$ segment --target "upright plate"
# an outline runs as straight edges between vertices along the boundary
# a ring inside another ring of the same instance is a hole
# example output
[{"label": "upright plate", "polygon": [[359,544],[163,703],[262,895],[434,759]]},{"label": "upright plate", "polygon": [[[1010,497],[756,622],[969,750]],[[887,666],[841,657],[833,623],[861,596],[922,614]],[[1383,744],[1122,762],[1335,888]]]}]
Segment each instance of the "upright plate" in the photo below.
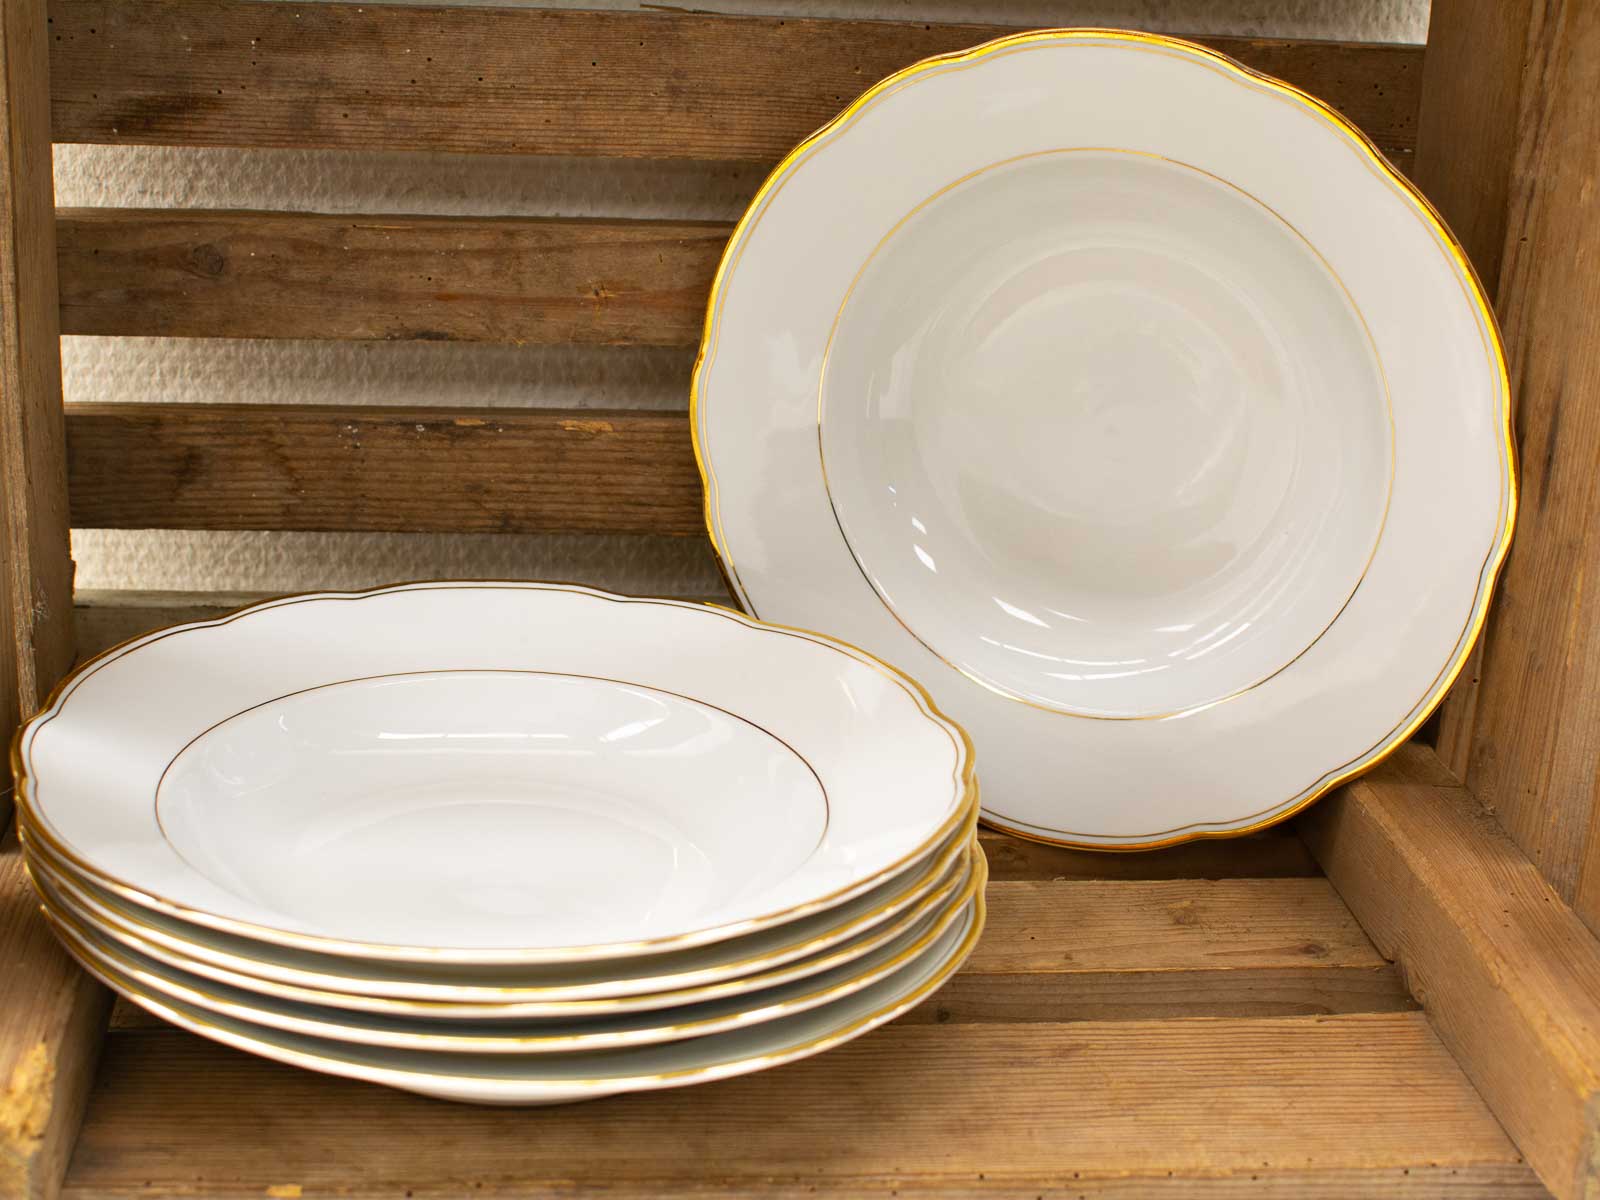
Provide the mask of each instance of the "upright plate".
[{"label": "upright plate", "polygon": [[765,184],[730,242],[716,282],[694,387],[693,422],[712,537],[742,605],[768,619],[828,629],[913,673],[985,750],[985,819],[1027,837],[1131,849],[1246,831],[1281,819],[1387,753],[1421,723],[1456,675],[1481,625],[1516,508],[1507,383],[1495,322],[1459,247],[1418,194],[1349,123],[1316,100],[1201,47],[1153,35],[1072,29],[1022,35],[914,66],[881,83],[791,154]]},{"label": "upright plate", "polygon": [[13,762],[28,835],[95,884],[140,907],[242,937],[348,958],[487,966],[614,960],[704,946],[820,914],[914,870],[963,823],[973,802],[972,763],[963,732],[938,715],[917,686],[869,656],[820,636],[766,626],[713,606],[629,599],[560,584],[442,583],[288,598],[134,640],[78,670],[18,736]]}]

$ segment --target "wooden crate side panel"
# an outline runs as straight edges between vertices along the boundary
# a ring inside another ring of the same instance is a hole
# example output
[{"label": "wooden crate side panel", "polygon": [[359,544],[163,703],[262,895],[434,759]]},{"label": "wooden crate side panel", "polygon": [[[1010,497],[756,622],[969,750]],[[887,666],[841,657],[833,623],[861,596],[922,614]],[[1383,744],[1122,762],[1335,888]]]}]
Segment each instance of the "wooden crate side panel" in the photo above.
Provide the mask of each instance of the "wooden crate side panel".
[{"label": "wooden crate side panel", "polygon": [[49,1200],[57,1194],[77,1133],[90,1086],[109,1006],[109,996],[74,965],[50,934],[24,875],[15,833],[0,838],[0,961],[4,970],[0,1009],[0,1195],[10,1200]]},{"label": "wooden crate side panel", "polygon": [[[930,55],[966,48],[1016,29],[997,25],[722,16],[686,12],[642,13],[337,4],[290,6],[227,0],[53,0],[54,133],[59,141],[240,146],[312,147],[774,161],[881,77]],[[1403,162],[1413,144],[1421,48],[1203,38],[1249,65],[1299,85],[1346,111],[1387,152]]]},{"label": "wooden crate side panel", "polygon": [[[1424,1006],[1445,1042],[1548,1187],[1563,1200],[1593,1197],[1600,1184],[1600,942],[1465,788],[1418,781],[1402,757],[1321,802],[1300,819],[1300,828],[1342,895],[1384,956],[1395,961],[1409,990]],[[1405,757],[1428,753],[1412,747]]]},{"label": "wooden crate side panel", "polygon": [[[1432,9],[1418,115],[1418,146],[1412,177],[1455,232],[1491,299],[1496,296],[1505,244],[1513,159],[1517,150],[1525,64],[1533,5],[1526,0],[1441,0]],[[1436,745],[1441,759],[1459,778],[1467,775],[1486,635],[1479,642],[1438,712]]]},{"label": "wooden crate side panel", "polygon": [[1486,637],[1464,779],[1567,901],[1600,929],[1600,726],[1600,601],[1591,582],[1600,568],[1600,496],[1595,466],[1600,454],[1600,314],[1600,200],[1593,182],[1600,173],[1600,10],[1592,5],[1531,5],[1498,305],[1514,381],[1522,481],[1519,526]]},{"label": "wooden crate side panel", "polygon": [[[48,124],[45,14],[42,0],[0,0],[0,476],[0,603],[7,611],[3,626],[8,639],[0,682],[12,695],[0,705],[0,740],[8,747],[16,719],[30,714],[71,661],[71,571],[63,445],[51,151]],[[10,806],[8,766],[0,802],[0,831],[7,823]]]}]

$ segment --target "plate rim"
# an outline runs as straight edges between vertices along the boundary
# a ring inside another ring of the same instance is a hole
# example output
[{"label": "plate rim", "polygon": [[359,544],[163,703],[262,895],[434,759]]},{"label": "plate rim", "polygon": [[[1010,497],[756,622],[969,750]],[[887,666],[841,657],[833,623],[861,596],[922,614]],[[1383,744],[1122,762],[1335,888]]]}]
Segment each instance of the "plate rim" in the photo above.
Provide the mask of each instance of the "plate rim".
[{"label": "plate rim", "polygon": [[[381,1047],[478,1055],[560,1053],[654,1045],[733,1030],[750,1014],[748,1008],[711,1018],[644,1024],[633,1030],[505,1035],[391,1030],[387,1038],[350,1038],[331,1031],[339,1029],[360,1030],[365,1016],[386,1016],[344,1009],[332,1010],[345,1020],[327,1021],[311,1015],[302,1020],[325,1028],[331,1032],[318,1033],[279,1023],[297,1019],[291,1016],[265,1021],[252,1014],[262,1011],[246,1000],[230,1000],[198,986],[166,978],[164,971],[192,972],[180,966],[158,962],[155,968],[145,967],[128,956],[138,953],[110,936],[96,920],[69,903],[44,899],[41,891],[40,909],[52,926],[67,926],[62,941],[75,944],[92,960],[106,959],[147,989],[171,997],[171,989],[203,998],[198,1000],[183,998],[184,1004],[291,1033]],[[930,948],[987,885],[988,861],[979,848],[971,857],[966,879],[898,937],[914,937],[881,963],[828,985],[760,1006],[767,1020],[803,1012],[849,995],[891,974]],[[546,1017],[517,1018],[526,1022],[594,1020],[581,1013],[568,1018]],[[672,1009],[646,1009],[615,1015],[653,1017]],[[249,989],[199,977],[199,982],[245,992]],[[313,1004],[261,993],[263,997],[288,1005]],[[789,982],[806,987],[813,975]],[[855,968],[857,960],[838,965],[846,969]],[[745,1000],[751,993],[736,993],[734,999]],[[152,976],[159,982],[149,982],[140,976]]]},{"label": "plate rim", "polygon": [[[842,937],[834,929],[806,943],[740,959],[699,972],[709,977],[684,981],[693,972],[641,977],[638,982],[655,984],[614,994],[591,994],[592,986],[548,986],[420,984],[433,990],[427,995],[404,995],[395,990],[376,991],[360,978],[321,982],[266,963],[253,970],[241,964],[213,961],[190,953],[182,936],[163,932],[152,938],[149,925],[111,908],[112,918],[126,929],[84,912],[83,918],[116,942],[167,963],[169,956],[198,964],[186,970],[226,984],[219,974],[239,977],[238,988],[256,988],[288,1000],[369,1013],[448,1020],[488,1019],[494,1010],[511,1009],[509,1017],[602,1016],[665,1007],[652,1002],[669,993],[690,993],[689,1003],[747,991],[754,976],[786,975],[791,978],[767,982],[768,987],[816,973],[806,967],[820,956],[840,958],[835,966],[856,960],[896,936],[971,884],[978,845],[975,823],[971,823],[930,861],[929,869],[913,885],[858,919]],[[37,874],[75,910],[83,907],[81,882],[44,855],[30,852],[26,858],[31,886],[47,904],[57,902],[44,894]],[[863,949],[858,943],[869,938],[877,942]],[[159,948],[154,953],[129,939]],[[90,894],[89,904],[102,903]]]}]

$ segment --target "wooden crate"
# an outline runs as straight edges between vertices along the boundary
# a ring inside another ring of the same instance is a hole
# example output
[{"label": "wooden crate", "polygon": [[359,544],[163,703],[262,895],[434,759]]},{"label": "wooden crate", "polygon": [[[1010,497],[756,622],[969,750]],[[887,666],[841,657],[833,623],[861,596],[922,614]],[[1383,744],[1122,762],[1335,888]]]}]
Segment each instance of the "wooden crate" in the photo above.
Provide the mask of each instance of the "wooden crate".
[{"label": "wooden crate", "polygon": [[[1498,303],[1513,365],[1527,503],[1484,651],[1445,706],[1433,745],[1416,743],[1284,828],[1142,855],[1094,855],[983,835],[994,866],[991,928],[967,968],[934,999],[895,1025],[812,1061],[718,1085],[546,1110],[476,1110],[293,1070],[202,1041],[117,1007],[58,952],[32,908],[13,839],[0,848],[0,1197],[612,1195],[1435,1196],[1600,1196],[1600,850],[1594,733],[1600,671],[1594,469],[1600,445],[1600,6],[1547,0],[1439,0],[1424,49],[1236,39],[1205,40],[1344,109],[1425,189],[1460,233]],[[68,527],[704,534],[684,413],[420,409],[61,403],[58,333],[691,346],[727,226],[713,223],[337,216],[262,212],[54,211],[51,141],[677,158],[716,164],[767,164],[886,72],[1004,31],[993,27],[704,15],[152,0],[0,0],[0,558],[5,587],[0,724],[9,730],[79,655],[154,625],[239,604],[246,596],[72,594]]]}]

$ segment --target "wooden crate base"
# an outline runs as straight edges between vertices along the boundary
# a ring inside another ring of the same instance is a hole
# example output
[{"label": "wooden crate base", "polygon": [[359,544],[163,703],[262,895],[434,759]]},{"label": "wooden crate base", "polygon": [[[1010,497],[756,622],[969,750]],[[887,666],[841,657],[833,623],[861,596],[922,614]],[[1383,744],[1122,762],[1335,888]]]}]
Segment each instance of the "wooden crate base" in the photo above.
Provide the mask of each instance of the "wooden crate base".
[{"label": "wooden crate base", "polygon": [[[1284,842],[1305,849],[1291,830],[1232,844],[1233,878],[1170,878],[1185,848],[1139,856],[1092,856],[983,835],[1003,877],[990,884],[991,924],[970,962],[942,992],[895,1024],[818,1058],[720,1084],[550,1108],[488,1109],[446,1103],[276,1065],[175,1030],[123,1003],[112,1022],[62,1194],[81,1198],[539,1195],[666,1196],[950,1193],[1005,1196],[1537,1196],[1544,1190],[1385,960],[1314,865],[1286,874]],[[1147,878],[1084,879],[1084,859]]]}]

